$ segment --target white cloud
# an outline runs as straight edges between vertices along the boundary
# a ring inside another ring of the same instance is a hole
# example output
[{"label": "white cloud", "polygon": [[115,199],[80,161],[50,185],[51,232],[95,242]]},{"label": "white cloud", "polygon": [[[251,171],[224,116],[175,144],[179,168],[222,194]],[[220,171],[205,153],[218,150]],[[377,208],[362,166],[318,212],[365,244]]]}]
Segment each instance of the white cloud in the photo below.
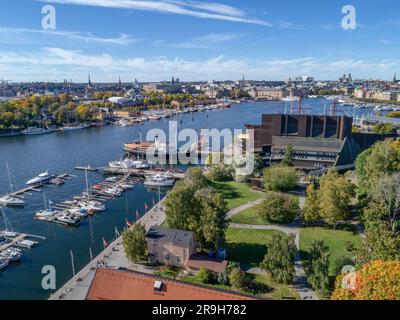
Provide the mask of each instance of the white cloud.
[{"label": "white cloud", "polygon": [[66,50],[62,48],[44,48],[34,53],[28,53],[0,51],[0,75],[16,81],[26,81],[49,80],[71,78],[75,81],[85,81],[87,72],[91,74],[96,81],[115,81],[120,75],[127,79],[137,78],[143,81],[157,81],[170,78],[173,73],[183,80],[209,80],[240,79],[243,73],[249,79],[281,80],[293,75],[309,74],[321,79],[332,79],[341,74],[350,72],[358,77],[390,77],[395,69],[400,69],[400,59],[373,61],[349,59],[334,60],[323,57],[309,57],[293,59],[274,59],[252,60],[219,56],[206,59],[189,60],[180,58],[156,57],[147,58],[141,57],[117,57],[107,54],[87,54],[81,51]]},{"label": "white cloud", "polygon": [[179,48],[190,49],[205,49],[224,43],[242,38],[243,36],[242,34],[228,33],[212,33],[207,35],[195,38],[191,40],[183,42],[175,43],[169,43],[164,40],[159,40],[154,42],[155,45],[159,46]]},{"label": "white cloud", "polygon": [[53,30],[35,29],[21,28],[14,28],[0,27],[0,38],[13,40],[12,35],[42,35],[60,37],[66,38],[70,40],[74,40],[83,41],[87,43],[91,42],[107,44],[123,45],[127,45],[141,40],[135,39],[125,34],[113,38],[99,37],[91,33],[77,32]]},{"label": "white cloud", "polygon": [[92,6],[110,8],[146,11],[151,11],[161,13],[166,13],[190,16],[203,19],[212,19],[233,22],[255,24],[268,26],[272,26],[272,23],[260,19],[248,17],[245,12],[232,6],[222,4],[207,2],[200,2],[185,0],[160,0],[156,1],[150,0],[36,0],[43,2],[60,4],[77,5]]}]

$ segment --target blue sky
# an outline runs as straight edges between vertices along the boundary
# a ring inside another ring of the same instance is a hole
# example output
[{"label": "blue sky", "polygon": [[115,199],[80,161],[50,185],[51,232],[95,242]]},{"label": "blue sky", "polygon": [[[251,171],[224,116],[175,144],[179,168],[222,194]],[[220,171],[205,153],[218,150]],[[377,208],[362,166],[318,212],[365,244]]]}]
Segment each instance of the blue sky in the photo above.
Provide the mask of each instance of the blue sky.
[{"label": "blue sky", "polygon": [[[186,0],[2,0],[0,15],[0,78],[15,81],[61,81],[66,78],[76,81],[86,81],[89,72],[94,82],[117,81],[119,76],[125,81],[156,81],[170,79],[172,75],[183,80],[211,80],[240,79],[244,73],[247,79],[281,80],[298,75],[312,75],[319,79],[336,79],[344,73],[352,73],[353,77],[391,79],[396,71],[400,74],[400,2],[395,0],[341,1],[292,0],[280,1],[258,0],[214,0],[208,1]],[[345,30],[341,27],[342,7],[350,4],[356,8],[357,28],[353,30]],[[56,8],[56,30],[42,30],[42,8],[47,4]]]}]

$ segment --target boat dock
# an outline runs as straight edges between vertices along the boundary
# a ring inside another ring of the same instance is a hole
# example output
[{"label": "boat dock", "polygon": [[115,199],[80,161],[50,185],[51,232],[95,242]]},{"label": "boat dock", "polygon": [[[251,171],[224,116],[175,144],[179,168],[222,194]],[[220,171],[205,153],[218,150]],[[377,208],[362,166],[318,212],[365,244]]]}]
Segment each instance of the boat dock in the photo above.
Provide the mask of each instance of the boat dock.
[{"label": "boat dock", "polygon": [[[54,175],[52,179],[41,184],[26,187],[8,194],[8,195],[14,197],[18,197],[16,198],[23,196],[24,194],[28,194],[31,192],[39,192],[43,191],[39,188],[46,185],[54,185],[63,183],[67,180],[71,180],[71,175],[67,173],[66,173],[58,175]],[[61,183],[56,183],[55,181],[59,181]]]},{"label": "boat dock", "polygon": [[[136,177],[145,178],[145,177],[150,175],[154,175],[167,172],[167,170],[146,170],[131,168],[121,168],[107,167],[103,169],[104,174],[124,175],[129,174]],[[171,176],[176,180],[183,179],[185,175],[185,173],[181,172],[168,171]]]}]

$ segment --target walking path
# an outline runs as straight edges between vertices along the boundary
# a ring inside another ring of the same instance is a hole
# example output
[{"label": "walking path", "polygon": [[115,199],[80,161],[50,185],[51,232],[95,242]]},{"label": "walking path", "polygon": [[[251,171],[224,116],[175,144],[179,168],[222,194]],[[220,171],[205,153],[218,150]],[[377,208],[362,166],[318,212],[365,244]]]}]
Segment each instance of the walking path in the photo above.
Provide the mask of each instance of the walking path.
[{"label": "walking path", "polygon": [[[89,289],[97,268],[102,267],[106,267],[114,269],[125,269],[148,273],[152,273],[156,270],[151,267],[144,266],[131,263],[126,257],[122,243],[122,235],[115,240],[96,257],[90,262],[78,273],[49,298],[51,300],[85,300]],[[164,199],[151,209],[137,221],[143,224],[147,231],[151,226],[158,225],[162,225],[166,218],[162,205]]]},{"label": "walking path", "polygon": [[[300,238],[300,229],[299,224],[283,225],[254,225],[231,223],[230,226],[234,228],[243,228],[263,230],[274,230],[282,232],[286,234],[295,234],[295,242],[297,250],[294,264],[295,270],[294,288],[295,288],[300,296],[301,300],[318,300],[317,296],[311,288],[309,288],[306,278],[305,272],[301,262],[300,253],[299,236]],[[230,218],[239,213],[245,210],[253,207],[261,203],[262,199],[257,200],[238,207],[231,210],[227,213],[227,217]],[[304,207],[305,199],[304,195],[299,194],[299,205],[301,209]],[[258,268],[254,268],[250,270],[251,274],[255,272],[259,274],[262,271]]]}]

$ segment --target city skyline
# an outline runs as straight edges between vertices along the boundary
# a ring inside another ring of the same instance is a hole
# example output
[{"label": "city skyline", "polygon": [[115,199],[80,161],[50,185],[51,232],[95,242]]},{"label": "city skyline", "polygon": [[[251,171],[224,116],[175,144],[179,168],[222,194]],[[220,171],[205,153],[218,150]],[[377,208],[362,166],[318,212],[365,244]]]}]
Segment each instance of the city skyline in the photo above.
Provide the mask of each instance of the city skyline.
[{"label": "city skyline", "polygon": [[[395,72],[400,71],[400,59],[396,58],[400,43],[396,43],[396,34],[400,26],[400,4],[390,0],[380,1],[378,7],[372,2],[352,1],[356,11],[357,26],[355,30],[346,30],[341,27],[342,7],[348,3],[337,1],[320,6],[316,0],[303,3],[291,2],[289,11],[286,3],[265,3],[261,1],[219,1],[209,2],[173,0],[157,1],[57,0],[22,0],[15,2],[5,0],[0,15],[0,78],[15,81],[59,81],[72,78],[74,82],[86,82],[88,73],[95,82],[117,82],[120,75],[122,82],[130,82],[135,78],[142,82],[168,80],[173,75],[182,81],[237,80],[244,76],[252,80],[284,80],[293,76],[309,75],[321,80],[336,79],[344,73],[351,73],[356,78],[371,78],[391,80]],[[56,30],[42,30],[42,6],[51,5],[56,8]],[[394,10],[385,10],[388,6]]]}]

